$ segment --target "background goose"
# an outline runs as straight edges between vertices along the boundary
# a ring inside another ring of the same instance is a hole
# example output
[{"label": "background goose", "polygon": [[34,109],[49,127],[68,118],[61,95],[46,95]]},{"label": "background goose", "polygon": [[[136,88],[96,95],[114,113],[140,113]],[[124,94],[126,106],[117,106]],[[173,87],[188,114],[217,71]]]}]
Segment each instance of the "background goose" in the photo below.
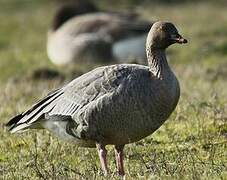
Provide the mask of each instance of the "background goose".
[{"label": "background goose", "polygon": [[88,147],[93,147],[97,146],[101,164],[104,174],[108,173],[106,158],[107,151],[104,146],[111,144],[115,146],[117,167],[120,175],[124,175],[123,162],[123,149],[125,144],[131,143],[139,140],[151,134],[163,124],[173,111],[177,105],[180,94],[179,82],[169,67],[166,59],[165,50],[169,45],[176,43],[185,43],[188,41],[181,37],[173,24],[168,22],[156,22],[152,27],[148,35],[146,46],[148,66],[137,65],[133,64],[122,64],[100,67],[93,70],[77,78],[68,84],[57,90],[52,92],[28,110],[10,120],[7,125],[9,126],[12,133],[29,128],[45,128],[62,138],[75,141],[79,146]]},{"label": "background goose", "polygon": [[75,62],[88,61],[105,61],[116,60],[120,61],[128,59],[132,60],[139,59],[141,60],[146,59],[145,46],[146,35],[151,27],[151,22],[139,21],[136,15],[132,14],[109,12],[98,12],[97,8],[92,4],[88,2],[78,2],[73,4],[72,3],[62,6],[55,15],[52,27],[48,32],[47,49],[48,56],[53,63],[59,65]]}]

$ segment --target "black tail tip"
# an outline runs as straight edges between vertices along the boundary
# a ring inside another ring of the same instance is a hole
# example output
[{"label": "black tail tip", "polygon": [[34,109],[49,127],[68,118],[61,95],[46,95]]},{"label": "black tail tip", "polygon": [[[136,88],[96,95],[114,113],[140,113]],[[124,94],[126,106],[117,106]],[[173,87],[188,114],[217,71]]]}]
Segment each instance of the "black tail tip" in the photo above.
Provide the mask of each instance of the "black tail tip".
[{"label": "black tail tip", "polygon": [[10,127],[16,124],[23,116],[22,114],[18,114],[18,115],[12,118],[9,122],[5,124],[5,126]]}]

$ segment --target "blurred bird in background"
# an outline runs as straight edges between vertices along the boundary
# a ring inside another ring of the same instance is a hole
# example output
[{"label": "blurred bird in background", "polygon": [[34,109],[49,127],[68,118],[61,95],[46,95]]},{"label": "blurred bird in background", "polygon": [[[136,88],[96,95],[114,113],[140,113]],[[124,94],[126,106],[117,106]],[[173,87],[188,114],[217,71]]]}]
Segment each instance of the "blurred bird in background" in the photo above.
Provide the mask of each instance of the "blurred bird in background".
[{"label": "blurred bird in background", "polygon": [[146,36],[152,24],[150,21],[139,20],[138,14],[125,12],[110,12],[99,10],[92,2],[76,0],[77,1],[69,1],[60,4],[60,8],[56,12],[52,24],[48,32],[47,45],[47,53],[49,58],[54,64],[59,65],[69,64],[79,62],[101,62],[108,63],[113,61],[118,62],[134,62],[145,63],[146,61],[145,45]]}]

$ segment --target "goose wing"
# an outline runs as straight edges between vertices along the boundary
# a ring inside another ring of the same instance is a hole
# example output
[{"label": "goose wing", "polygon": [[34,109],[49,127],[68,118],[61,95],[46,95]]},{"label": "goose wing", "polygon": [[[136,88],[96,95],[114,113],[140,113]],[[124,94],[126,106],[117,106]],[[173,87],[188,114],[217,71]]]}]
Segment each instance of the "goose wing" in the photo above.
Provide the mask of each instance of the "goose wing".
[{"label": "goose wing", "polygon": [[45,97],[37,103],[33,105],[30,109],[16,116],[9,121],[6,125],[10,127],[10,131],[13,133],[33,126],[34,125],[39,123],[39,121],[45,119],[45,115],[52,116],[58,115],[62,117],[72,117],[82,108],[87,104],[100,98],[103,96],[116,90],[120,84],[123,79],[130,73],[129,69],[119,65],[115,65],[111,66],[107,66],[95,69],[77,78],[65,86],[50,93]]}]

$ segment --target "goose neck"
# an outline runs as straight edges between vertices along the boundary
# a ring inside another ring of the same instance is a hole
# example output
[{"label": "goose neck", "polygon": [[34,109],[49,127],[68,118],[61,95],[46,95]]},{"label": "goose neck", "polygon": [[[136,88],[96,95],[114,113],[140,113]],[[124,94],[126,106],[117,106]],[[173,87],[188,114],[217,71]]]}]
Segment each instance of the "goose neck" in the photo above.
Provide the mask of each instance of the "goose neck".
[{"label": "goose neck", "polygon": [[166,74],[169,74],[167,73],[171,71],[170,70],[166,57],[165,49],[149,49],[151,50],[147,51],[148,64],[150,72],[152,73],[152,75],[159,79],[163,79]]}]

